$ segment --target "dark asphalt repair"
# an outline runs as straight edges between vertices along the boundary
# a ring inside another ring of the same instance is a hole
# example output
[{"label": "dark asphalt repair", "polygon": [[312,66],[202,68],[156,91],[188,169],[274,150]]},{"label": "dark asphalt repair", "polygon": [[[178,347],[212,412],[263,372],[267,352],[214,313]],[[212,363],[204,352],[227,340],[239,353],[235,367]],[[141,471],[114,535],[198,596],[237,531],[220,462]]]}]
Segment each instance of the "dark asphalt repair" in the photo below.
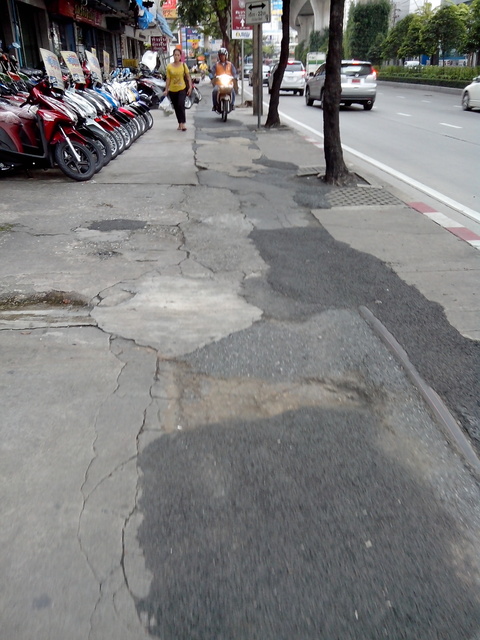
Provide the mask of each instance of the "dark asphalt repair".
[{"label": "dark asphalt repair", "polygon": [[[358,251],[334,239],[320,224],[317,228],[301,228],[267,231],[253,230],[251,237],[265,262],[269,263],[268,285],[281,299],[291,318],[301,319],[328,309],[343,308],[355,309],[364,304],[384,324],[406,351],[411,361],[420,374],[443,399],[470,437],[476,450],[480,454],[480,343],[463,337],[448,321],[440,305],[427,300],[414,286],[408,285],[384,263],[375,257]],[[247,299],[263,308],[268,316],[271,298],[260,291],[256,295],[247,281]],[[276,314],[277,306],[273,300],[271,314]]]},{"label": "dark asphalt repair", "polygon": [[268,640],[373,640],[382,638],[467,640],[480,625],[480,606],[474,589],[458,577],[469,568],[451,564],[452,550],[461,535],[456,521],[438,506],[437,496],[405,474],[405,469],[369,445],[379,424],[366,406],[359,421],[358,412],[305,409],[264,420],[205,425],[193,431],[162,437],[149,446],[140,459],[143,475],[141,505],[146,516],[138,534],[148,567],[154,576],[149,596],[137,603],[138,611],[150,620],[149,633],[165,640]]},{"label": "dark asphalt repair", "polygon": [[[165,640],[195,639],[250,640],[375,640],[380,638],[469,640],[480,627],[478,587],[469,574],[463,518],[444,508],[439,492],[403,465],[402,456],[387,455],[378,444],[379,434],[390,432],[379,407],[392,414],[414,405],[397,379],[391,389],[382,379],[382,367],[395,370],[395,363],[385,364],[381,343],[362,352],[362,336],[370,331],[356,313],[360,304],[369,307],[403,345],[424,378],[456,408],[459,415],[478,418],[475,371],[478,366],[478,345],[463,338],[449,325],[440,306],[426,300],[415,288],[407,285],[382,261],[337,242],[320,225],[303,228],[252,232],[251,237],[270,269],[267,279],[248,279],[245,284],[246,299],[264,310],[264,319],[250,328],[197,351],[177,363],[180,369],[187,367],[194,381],[184,391],[183,403],[187,406],[195,394],[202,396],[212,380],[230,380],[232,396],[245,379],[258,388],[261,380],[299,384],[337,384],[350,372],[354,406],[299,406],[285,411],[279,398],[279,414],[253,420],[240,410],[233,419],[214,420],[215,411],[205,413],[212,419],[160,437],[146,448],[139,461],[142,474],[140,509],[144,517],[138,536],[152,580],[149,596],[137,601],[138,613],[149,620],[148,633]],[[408,424],[413,418],[400,412],[399,421]],[[228,395],[216,402],[228,403]]]}]

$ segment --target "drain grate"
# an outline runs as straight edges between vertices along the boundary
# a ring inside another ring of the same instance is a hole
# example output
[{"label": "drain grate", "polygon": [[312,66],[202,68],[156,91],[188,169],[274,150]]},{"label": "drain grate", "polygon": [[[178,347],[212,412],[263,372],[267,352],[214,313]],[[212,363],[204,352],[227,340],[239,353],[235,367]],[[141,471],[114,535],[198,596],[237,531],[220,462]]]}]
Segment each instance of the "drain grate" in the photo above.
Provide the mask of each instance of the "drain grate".
[{"label": "drain grate", "polygon": [[388,192],[381,188],[360,186],[358,187],[350,187],[340,188],[327,194],[326,197],[331,207],[364,206],[375,206],[398,205],[404,206],[403,202]]}]

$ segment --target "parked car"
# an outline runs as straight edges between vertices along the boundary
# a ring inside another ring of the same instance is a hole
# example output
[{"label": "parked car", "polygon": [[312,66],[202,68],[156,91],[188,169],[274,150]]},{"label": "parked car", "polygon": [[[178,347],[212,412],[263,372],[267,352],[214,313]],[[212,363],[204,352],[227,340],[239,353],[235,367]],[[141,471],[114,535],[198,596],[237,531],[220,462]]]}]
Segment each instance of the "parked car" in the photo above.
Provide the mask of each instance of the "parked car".
[{"label": "parked car", "polygon": [[463,89],[461,102],[463,110],[469,111],[473,108],[480,108],[480,76],[476,76],[468,86]]},{"label": "parked car", "polygon": [[[376,73],[371,62],[352,60],[343,60],[341,63],[341,96],[340,103],[346,106],[349,106],[355,103],[362,105],[365,110],[371,110],[375,102],[377,85],[376,80]],[[324,87],[326,74],[326,65],[322,64],[312,76],[308,78],[305,90],[305,100],[307,106],[312,106],[315,100],[319,101],[321,106],[323,106]]]},{"label": "parked car", "polygon": [[[306,76],[305,68],[302,62],[297,60],[290,60],[287,62],[280,89],[282,91],[292,91],[295,95],[297,94],[304,95]],[[271,93],[273,82],[273,75],[278,66],[278,62],[271,67],[268,79],[268,92]]]},{"label": "parked car", "polygon": [[[270,71],[270,66],[266,65],[262,65],[262,84],[265,84],[264,85],[268,83],[268,78]],[[249,74],[249,86],[253,86],[253,66]]]}]

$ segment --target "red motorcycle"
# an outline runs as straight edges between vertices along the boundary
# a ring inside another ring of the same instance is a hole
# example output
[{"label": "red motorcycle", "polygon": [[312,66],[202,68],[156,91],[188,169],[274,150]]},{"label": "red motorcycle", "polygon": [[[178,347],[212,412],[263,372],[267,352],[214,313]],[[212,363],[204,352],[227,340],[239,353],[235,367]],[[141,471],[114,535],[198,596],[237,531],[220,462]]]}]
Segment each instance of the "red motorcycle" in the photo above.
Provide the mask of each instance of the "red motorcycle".
[{"label": "red motorcycle", "polygon": [[56,164],[68,178],[78,181],[90,180],[97,170],[95,155],[88,148],[90,142],[76,130],[77,116],[71,109],[48,95],[48,80],[45,79],[30,89],[29,95],[23,106],[19,107],[0,101],[0,175],[11,172],[20,167],[53,168]]}]

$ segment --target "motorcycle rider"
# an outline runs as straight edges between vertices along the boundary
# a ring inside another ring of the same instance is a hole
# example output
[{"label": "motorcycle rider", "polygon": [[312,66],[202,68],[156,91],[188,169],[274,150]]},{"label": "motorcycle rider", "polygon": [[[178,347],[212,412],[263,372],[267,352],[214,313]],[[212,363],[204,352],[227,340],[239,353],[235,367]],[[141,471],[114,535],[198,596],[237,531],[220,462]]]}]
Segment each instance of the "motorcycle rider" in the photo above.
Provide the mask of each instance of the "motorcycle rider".
[{"label": "motorcycle rider", "polygon": [[[210,73],[210,77],[214,86],[212,93],[212,100],[213,104],[212,111],[216,111],[219,109],[218,100],[218,76],[225,74],[232,76],[236,81],[237,77],[237,71],[234,65],[228,61],[228,52],[226,48],[223,47],[218,50],[218,60],[211,68]],[[232,94],[232,110],[234,109],[235,99],[235,92],[233,89]]]}]

